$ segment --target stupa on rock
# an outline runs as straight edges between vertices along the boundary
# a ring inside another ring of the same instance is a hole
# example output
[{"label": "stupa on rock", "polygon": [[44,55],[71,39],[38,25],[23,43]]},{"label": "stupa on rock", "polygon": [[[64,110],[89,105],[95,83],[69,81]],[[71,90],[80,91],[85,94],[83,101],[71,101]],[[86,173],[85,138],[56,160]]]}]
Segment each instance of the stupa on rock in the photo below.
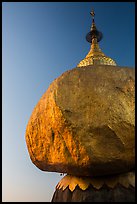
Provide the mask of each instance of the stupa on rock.
[{"label": "stupa on rock", "polygon": [[134,191],[135,186],[134,181],[135,177],[134,173],[135,159],[135,77],[134,69],[126,67],[119,67],[114,60],[104,54],[99,47],[98,43],[102,38],[102,33],[97,30],[94,18],[95,14],[93,10],[91,13],[92,19],[92,24],[90,32],[86,35],[86,40],[91,43],[91,48],[88,54],[82,61],[78,63],[77,67],[69,70],[64,73],[52,82],[48,89],[43,95],[34,109],[31,116],[26,129],[26,141],[30,157],[33,163],[40,169],[44,171],[66,173],[65,177],[57,184],[55,192],[52,199],[52,202],[118,202],[132,202],[135,200]]},{"label": "stupa on rock", "polygon": [[97,30],[94,19],[95,14],[93,10],[90,14],[92,15],[92,24],[90,32],[86,35],[86,39],[90,44],[91,42],[91,48],[88,54],[87,55],[77,66],[78,67],[86,66],[91,65],[111,65],[116,66],[116,62],[112,59],[111,58],[106,56],[101,50],[99,47],[99,46],[98,42],[101,41],[102,37],[103,37],[102,33]]}]

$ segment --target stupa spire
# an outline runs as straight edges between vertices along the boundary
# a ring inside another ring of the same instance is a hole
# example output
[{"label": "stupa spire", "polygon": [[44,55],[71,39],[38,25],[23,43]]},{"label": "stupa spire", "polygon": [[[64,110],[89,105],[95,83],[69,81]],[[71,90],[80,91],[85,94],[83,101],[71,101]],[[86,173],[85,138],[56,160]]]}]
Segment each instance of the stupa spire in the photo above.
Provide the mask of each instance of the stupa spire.
[{"label": "stupa spire", "polygon": [[95,18],[94,20],[95,14],[96,13],[92,10],[90,13],[92,17],[92,22],[91,29],[89,33],[87,33],[86,38],[86,39],[90,44],[91,42],[91,47],[89,52],[86,56],[77,66],[78,67],[92,65],[111,65],[116,66],[116,62],[112,59],[109,57],[105,56],[105,55],[101,50],[98,43],[103,37],[103,36],[102,32],[98,31],[95,24]]},{"label": "stupa spire", "polygon": [[92,17],[92,26],[94,24],[95,25],[94,19],[95,13],[93,9],[90,13]]}]

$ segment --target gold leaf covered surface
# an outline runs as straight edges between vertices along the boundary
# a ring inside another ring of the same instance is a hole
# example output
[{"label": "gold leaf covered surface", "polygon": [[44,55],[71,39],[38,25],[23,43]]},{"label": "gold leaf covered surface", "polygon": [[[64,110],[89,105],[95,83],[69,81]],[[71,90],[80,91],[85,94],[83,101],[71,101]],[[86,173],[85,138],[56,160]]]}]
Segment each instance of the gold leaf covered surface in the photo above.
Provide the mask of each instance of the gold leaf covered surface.
[{"label": "gold leaf covered surface", "polygon": [[27,126],[26,133],[26,141],[28,149],[32,161],[39,169],[47,171],[62,172],[74,175],[90,176],[93,175],[101,175],[125,172],[134,167],[134,83],[134,70],[127,68],[108,66],[86,66],[88,67],[77,68],[67,71],[54,81],[43,95],[34,109]]},{"label": "gold leaf covered surface", "polygon": [[101,50],[98,43],[97,44],[97,39],[95,38],[91,40],[93,41],[92,42],[91,47],[89,52],[83,60],[79,62],[80,63],[76,66],[78,67],[82,67],[90,65],[109,65],[116,66],[116,62],[112,59],[104,54]]}]

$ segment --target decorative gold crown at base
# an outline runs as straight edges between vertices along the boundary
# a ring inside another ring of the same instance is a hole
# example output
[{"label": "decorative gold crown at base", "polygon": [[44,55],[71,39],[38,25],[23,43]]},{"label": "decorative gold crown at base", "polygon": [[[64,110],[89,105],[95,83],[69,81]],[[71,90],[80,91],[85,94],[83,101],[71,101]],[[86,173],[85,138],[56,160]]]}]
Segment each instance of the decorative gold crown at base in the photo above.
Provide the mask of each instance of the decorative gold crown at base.
[{"label": "decorative gold crown at base", "polygon": [[131,184],[131,186],[135,187],[135,173],[133,172],[129,172],[127,173],[121,174],[113,176],[105,176],[93,178],[89,177],[78,177],[70,175],[67,175],[62,178],[59,182],[56,187],[58,189],[62,189],[64,191],[67,187],[71,190],[69,191],[74,191],[77,185],[80,189],[85,190],[90,186],[90,185],[99,190],[105,183],[109,188],[113,188],[118,184],[122,185],[123,187],[128,188]]}]

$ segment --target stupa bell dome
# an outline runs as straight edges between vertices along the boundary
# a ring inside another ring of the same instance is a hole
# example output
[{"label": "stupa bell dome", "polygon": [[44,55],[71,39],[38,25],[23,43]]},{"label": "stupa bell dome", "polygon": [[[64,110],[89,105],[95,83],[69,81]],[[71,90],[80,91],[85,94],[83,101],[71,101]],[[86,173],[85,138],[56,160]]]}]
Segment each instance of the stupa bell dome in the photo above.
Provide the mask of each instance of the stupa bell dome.
[{"label": "stupa bell dome", "polygon": [[111,65],[115,66],[117,65],[115,61],[109,57],[104,54],[101,50],[98,43],[102,38],[103,36],[101,32],[97,30],[94,19],[95,14],[93,10],[90,14],[92,15],[92,22],[91,31],[86,35],[86,39],[90,44],[91,42],[91,47],[89,52],[83,60],[79,62],[80,63],[76,66],[79,67],[91,65]]}]

